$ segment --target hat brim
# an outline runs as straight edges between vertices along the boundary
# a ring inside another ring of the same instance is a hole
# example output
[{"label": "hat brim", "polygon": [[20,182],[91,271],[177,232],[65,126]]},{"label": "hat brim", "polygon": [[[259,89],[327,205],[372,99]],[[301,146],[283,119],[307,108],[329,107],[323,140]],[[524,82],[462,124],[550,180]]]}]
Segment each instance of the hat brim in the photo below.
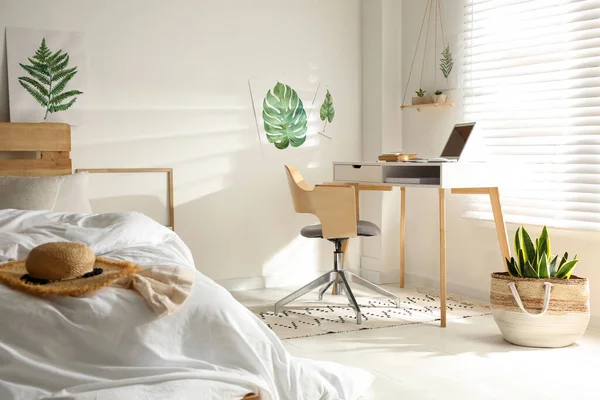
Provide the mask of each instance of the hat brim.
[{"label": "hat brim", "polygon": [[27,273],[25,266],[25,260],[19,261],[15,261],[4,264],[0,264],[0,281],[15,289],[39,296],[66,296],[81,297],[96,291],[118,279],[135,274],[141,270],[141,267],[130,262],[110,260],[105,258],[97,257],[93,268],[102,268],[103,272],[101,274],[85,278],[78,278],[61,281],[53,281],[43,285],[27,283],[20,278]]}]

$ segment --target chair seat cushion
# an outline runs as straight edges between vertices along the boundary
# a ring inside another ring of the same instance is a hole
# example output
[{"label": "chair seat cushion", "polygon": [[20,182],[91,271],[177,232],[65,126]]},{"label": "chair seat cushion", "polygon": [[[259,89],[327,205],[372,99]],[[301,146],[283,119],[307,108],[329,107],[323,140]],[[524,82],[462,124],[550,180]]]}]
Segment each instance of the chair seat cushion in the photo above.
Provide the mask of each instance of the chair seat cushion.
[{"label": "chair seat cushion", "polygon": [[[369,221],[359,220],[357,223],[357,232],[358,236],[378,236],[381,232],[380,228],[375,224]],[[301,231],[301,235],[308,238],[322,238],[322,227],[319,223],[318,225],[313,225],[305,226]]]}]

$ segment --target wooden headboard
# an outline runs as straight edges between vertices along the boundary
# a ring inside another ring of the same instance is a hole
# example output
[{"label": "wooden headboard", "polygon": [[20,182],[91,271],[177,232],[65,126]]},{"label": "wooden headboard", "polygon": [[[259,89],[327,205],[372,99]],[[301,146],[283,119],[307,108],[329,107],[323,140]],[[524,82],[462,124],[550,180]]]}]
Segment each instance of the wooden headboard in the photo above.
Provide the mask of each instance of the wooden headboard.
[{"label": "wooden headboard", "polygon": [[28,158],[4,160],[0,160],[0,176],[46,176],[67,175],[72,173],[72,163],[70,158],[71,142],[70,125],[60,123],[0,123],[0,152],[39,152],[39,158],[34,159]]}]

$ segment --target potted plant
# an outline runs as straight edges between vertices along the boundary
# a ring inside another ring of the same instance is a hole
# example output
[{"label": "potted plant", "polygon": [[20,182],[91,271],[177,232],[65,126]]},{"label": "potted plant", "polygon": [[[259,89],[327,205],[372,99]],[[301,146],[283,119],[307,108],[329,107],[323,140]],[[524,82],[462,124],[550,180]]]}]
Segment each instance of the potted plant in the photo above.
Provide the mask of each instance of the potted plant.
[{"label": "potted plant", "polygon": [[412,104],[415,105],[427,104],[430,103],[430,98],[425,96],[426,92],[426,91],[421,88],[419,90],[414,92],[417,94],[417,97],[412,97]]},{"label": "potted plant", "polygon": [[515,257],[506,260],[507,272],[492,274],[491,291],[491,305],[494,318],[505,339],[513,344],[532,347],[562,347],[570,345],[583,335],[590,320],[589,299],[589,285],[587,279],[571,275],[579,260],[576,255],[573,260],[569,260],[566,251],[561,258],[552,255],[548,230],[544,226],[540,236],[534,244],[525,228],[521,227],[515,233]]},{"label": "potted plant", "polygon": [[445,103],[446,99],[446,95],[445,94],[444,95],[442,90],[436,90],[435,94],[433,97],[433,102],[437,104],[441,104]]}]

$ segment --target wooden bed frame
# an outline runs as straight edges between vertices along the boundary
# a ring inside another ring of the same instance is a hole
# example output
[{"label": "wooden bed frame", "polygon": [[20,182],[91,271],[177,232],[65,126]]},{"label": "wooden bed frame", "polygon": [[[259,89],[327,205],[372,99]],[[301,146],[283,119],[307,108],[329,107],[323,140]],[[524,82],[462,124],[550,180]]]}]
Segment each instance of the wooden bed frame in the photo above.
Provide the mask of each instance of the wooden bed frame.
[{"label": "wooden bed frame", "polygon": [[167,177],[167,186],[168,200],[167,205],[169,217],[169,223],[168,227],[175,232],[174,200],[173,187],[173,168],[103,168],[101,169],[76,169],[74,173],[82,172],[86,172],[90,174],[96,174],[115,173],[120,174],[127,173],[125,174],[138,173],[166,173]]},{"label": "wooden bed frame", "polygon": [[30,158],[0,160],[0,176],[49,176],[68,175],[72,173],[72,163],[70,158],[71,142],[70,126],[66,124],[54,123],[0,123],[0,152],[39,152],[39,158],[34,159]]},{"label": "wooden bed frame", "polygon": [[[12,123],[0,122],[0,152],[39,152],[39,157],[33,158],[21,158],[6,160],[0,160],[0,176],[56,176],[72,174],[72,162],[70,157],[71,147],[71,134],[69,125],[61,123]],[[249,393],[241,400],[261,400],[257,394]],[[171,173],[168,178],[172,179]]]},{"label": "wooden bed frame", "polygon": [[[71,145],[70,125],[59,123],[0,123],[0,152],[16,152],[39,153],[39,158],[31,158],[31,153],[27,158],[0,160],[0,176],[55,176],[72,174],[72,162],[70,157]],[[74,172],[85,171],[92,173],[140,173],[161,172],[167,174],[169,228],[174,229],[173,168],[110,168],[108,169],[81,169]]]}]

